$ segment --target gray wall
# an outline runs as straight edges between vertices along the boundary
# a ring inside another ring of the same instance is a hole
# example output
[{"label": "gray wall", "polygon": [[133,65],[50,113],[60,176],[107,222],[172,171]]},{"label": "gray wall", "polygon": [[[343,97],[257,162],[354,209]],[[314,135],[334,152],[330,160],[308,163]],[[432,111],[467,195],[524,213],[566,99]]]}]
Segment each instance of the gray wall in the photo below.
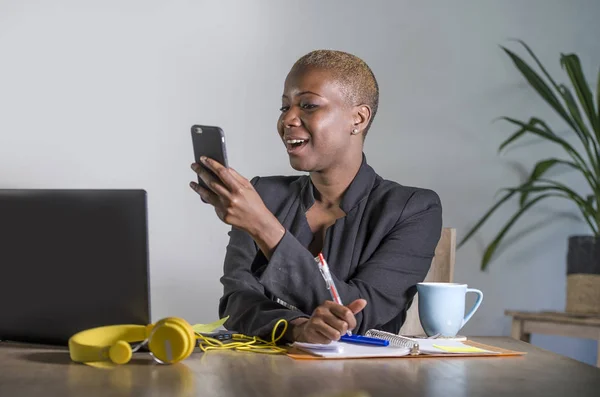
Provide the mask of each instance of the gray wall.
[{"label": "gray wall", "polygon": [[[552,146],[532,140],[498,156],[496,147],[514,128],[493,119],[504,114],[524,119],[536,114],[563,128],[519,75],[497,45],[517,46],[506,39],[514,37],[526,40],[554,74],[564,80],[557,58],[561,52],[578,52],[590,80],[595,83],[600,57],[598,44],[600,5],[598,1],[371,1],[192,1],[107,1],[99,2],[2,0],[0,4],[0,188],[145,188],[149,194],[149,208],[153,320],[169,315],[186,317],[191,322],[210,322],[217,317],[216,305],[222,289],[219,282],[228,229],[188,188],[192,156],[188,126],[194,123],[216,124],[225,128],[231,165],[248,178],[257,175],[293,173],[275,129],[283,81],[294,60],[316,47],[346,50],[364,58],[374,70],[381,86],[381,106],[365,149],[368,160],[381,175],[404,184],[432,188],[442,196],[445,226],[457,227],[460,236],[493,201],[498,188],[518,183],[536,159],[562,153]],[[511,328],[504,309],[564,310],[566,236],[587,231],[569,203],[549,202],[523,219],[487,273],[477,270],[483,247],[516,206],[507,207],[471,242],[457,253],[456,280],[484,290],[485,303],[462,332],[472,335],[508,335]],[[597,346],[590,341],[534,336],[534,344],[593,363]],[[581,181],[565,173],[565,180],[583,188]]]}]

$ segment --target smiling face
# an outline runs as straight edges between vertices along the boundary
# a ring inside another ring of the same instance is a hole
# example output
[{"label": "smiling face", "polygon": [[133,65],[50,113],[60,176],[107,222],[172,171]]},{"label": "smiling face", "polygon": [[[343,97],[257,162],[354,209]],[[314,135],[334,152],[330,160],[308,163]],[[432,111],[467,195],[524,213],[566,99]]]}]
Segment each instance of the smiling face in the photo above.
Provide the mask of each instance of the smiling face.
[{"label": "smiling face", "polygon": [[350,160],[356,160],[356,156],[362,156],[363,140],[361,134],[351,134],[357,125],[362,126],[360,115],[356,108],[349,100],[341,85],[327,70],[316,68],[305,68],[291,71],[286,78],[282,100],[281,115],[278,122],[278,131],[286,147],[292,167],[297,170],[311,172],[327,170],[334,166],[342,167]]}]

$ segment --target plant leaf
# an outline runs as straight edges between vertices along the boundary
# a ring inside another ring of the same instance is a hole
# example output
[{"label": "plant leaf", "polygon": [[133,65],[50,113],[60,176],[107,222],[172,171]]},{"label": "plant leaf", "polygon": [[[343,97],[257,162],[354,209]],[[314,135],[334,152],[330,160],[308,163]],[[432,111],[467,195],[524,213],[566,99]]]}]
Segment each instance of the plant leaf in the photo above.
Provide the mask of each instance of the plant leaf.
[{"label": "plant leaf", "polygon": [[575,202],[585,217],[593,217],[595,212],[593,208],[589,206],[586,200],[585,200],[575,192],[566,186],[555,182],[542,179],[538,180],[548,183],[548,185],[529,185],[525,184],[515,188],[508,188],[503,190],[511,191],[534,193],[534,192],[557,191],[565,193],[571,201]]},{"label": "plant leaf", "polygon": [[[563,139],[558,136],[548,129],[544,130],[536,127],[537,126],[527,124],[521,121],[512,118],[506,117],[500,117],[502,119],[526,129],[529,132],[542,137],[559,144],[570,154],[575,153],[576,156],[579,156],[579,159],[582,160],[581,158],[572,146],[567,142]],[[544,123],[544,127],[546,127]]]},{"label": "plant leaf", "polygon": [[591,206],[590,206],[586,200],[574,191],[565,185],[555,181],[540,178],[539,181],[550,185],[561,191],[565,192],[569,197],[573,201],[577,204],[581,211],[583,216],[590,225],[590,226],[595,233],[596,229],[589,221],[587,217],[591,217],[594,220],[597,216],[597,211]]},{"label": "plant leaf", "polygon": [[488,210],[472,228],[468,232],[465,237],[461,240],[457,246],[459,249],[472,235],[476,233],[479,229],[487,220],[499,207],[517,192],[509,192]]},{"label": "plant leaf", "polygon": [[596,138],[600,141],[600,121],[594,107],[593,98],[590,89],[583,73],[579,59],[576,54],[561,55],[561,63],[563,67],[567,72],[584,111],[585,112],[592,127],[596,134]]},{"label": "plant leaf", "polygon": [[[500,146],[498,150],[499,154],[505,147],[525,134],[529,130],[525,127],[521,127],[521,128],[503,142]],[[527,124],[527,126],[535,126],[536,124],[540,124],[540,120],[536,118],[531,118]]]},{"label": "plant leaf", "polygon": [[[600,170],[599,161],[594,161],[593,155],[589,150],[589,145],[590,137],[593,147],[596,159],[600,150],[600,136],[596,143],[593,137],[587,129],[579,111],[579,109],[569,89],[562,84],[557,84],[531,49],[524,41],[517,39],[512,40],[519,42],[526,50],[536,63],[538,67],[555,88],[561,95],[569,110],[575,125],[571,124],[571,125],[583,143],[590,158],[592,165]],[[600,72],[599,70],[598,93],[598,116],[600,120]],[[579,131],[575,126],[579,127]]]},{"label": "plant leaf", "polygon": [[507,117],[500,117],[504,120],[524,128],[529,132],[547,139],[562,146],[575,162],[594,191],[600,190],[600,186],[594,173],[590,171],[587,164],[581,156],[570,144],[550,130],[542,120],[536,119],[534,120],[539,120],[539,124],[544,128],[542,129],[530,123],[528,125],[521,121]]},{"label": "plant leaf", "polygon": [[[586,197],[586,201],[588,205],[592,208],[594,208],[594,204],[599,197],[597,197],[593,194],[591,194]],[[596,221],[598,229],[599,232],[600,230],[600,201],[599,201],[596,206],[595,210],[597,215]]]},{"label": "plant leaf", "polygon": [[[599,144],[600,146],[600,138],[597,142],[594,136],[587,127],[579,110],[579,107],[576,102],[569,89],[565,85],[561,84],[559,90],[571,114],[571,116],[578,128],[575,131],[579,137],[588,155],[592,168],[600,172],[600,160],[598,154],[600,151]],[[590,150],[590,146],[594,151]]]},{"label": "plant leaf", "polygon": [[548,194],[541,195],[532,200],[518,210],[513,216],[504,226],[492,242],[487,248],[483,256],[481,264],[481,270],[485,270],[498,246],[508,231],[521,216],[527,210],[541,200],[552,196],[557,194],[548,193]]},{"label": "plant leaf", "polygon": [[[577,164],[567,161],[559,159],[553,158],[540,161],[535,165],[533,170],[529,178],[522,186],[526,186],[531,185],[553,166],[559,164],[564,164],[576,169],[581,170]],[[524,205],[528,197],[530,190],[522,190],[521,195],[519,203],[521,207]]]},{"label": "plant leaf", "polygon": [[576,132],[584,144],[585,145],[589,144],[590,133],[586,126],[580,113],[579,108],[572,95],[569,89],[565,85],[561,84],[558,89],[566,103],[572,118],[577,126]]},{"label": "plant leaf", "polygon": [[519,126],[524,127],[530,132],[554,142],[560,144],[580,168],[588,182],[594,191],[598,190],[600,186],[594,173],[590,171],[587,164],[575,149],[566,141],[555,134],[542,122],[542,124],[545,130],[543,130],[534,126],[530,126],[521,121],[506,117],[500,117],[503,119]]},{"label": "plant leaf", "polygon": [[572,127],[575,128],[573,122],[552,90],[534,70],[516,54],[504,47],[501,47],[509,56],[517,68],[529,83],[548,104]]},{"label": "plant leaf", "polygon": [[557,91],[559,90],[559,85],[555,82],[547,71],[534,53],[528,45],[523,41],[519,39],[513,39],[511,40],[516,41],[520,43],[534,60],[540,69],[546,77],[552,84]]},{"label": "plant leaf", "polygon": [[561,192],[567,194],[559,196],[575,203],[579,209],[584,219],[594,234],[594,235],[598,235],[600,226],[596,220],[598,213],[593,207],[593,205],[590,205],[588,200],[585,200],[576,193],[564,185],[559,184],[555,182],[539,179],[542,181],[552,183],[551,185],[535,186],[521,186],[517,188],[509,188],[503,190],[520,192],[525,191],[532,192],[555,191]]},{"label": "plant leaf", "polygon": [[[598,74],[597,89],[596,93],[597,99],[596,97],[597,107],[597,113],[599,118],[600,116],[600,68]],[[600,144],[600,137],[598,143]]]},{"label": "plant leaf", "polygon": [[577,193],[573,190],[567,186],[561,183],[557,182],[556,181],[542,178],[539,178],[538,181],[541,182],[546,183],[552,186],[562,189],[566,192],[573,195],[579,200],[582,202],[585,202],[584,198],[582,197]]}]

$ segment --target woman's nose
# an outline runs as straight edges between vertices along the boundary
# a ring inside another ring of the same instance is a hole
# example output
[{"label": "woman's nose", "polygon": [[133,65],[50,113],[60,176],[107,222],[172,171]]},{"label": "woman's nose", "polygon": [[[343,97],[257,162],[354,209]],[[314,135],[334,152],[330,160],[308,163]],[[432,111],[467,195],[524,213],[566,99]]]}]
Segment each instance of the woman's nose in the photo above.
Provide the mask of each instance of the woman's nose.
[{"label": "woman's nose", "polygon": [[281,120],[283,128],[288,128],[296,126],[299,126],[301,123],[300,118],[299,118],[297,113],[292,109],[288,110],[283,116]]}]

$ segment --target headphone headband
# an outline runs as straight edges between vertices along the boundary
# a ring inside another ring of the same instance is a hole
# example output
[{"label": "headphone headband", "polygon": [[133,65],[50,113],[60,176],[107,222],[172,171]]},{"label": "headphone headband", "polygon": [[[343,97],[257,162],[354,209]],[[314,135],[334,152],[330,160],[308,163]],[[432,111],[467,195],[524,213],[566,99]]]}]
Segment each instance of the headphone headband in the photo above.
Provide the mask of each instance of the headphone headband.
[{"label": "headphone headband", "polygon": [[183,319],[171,317],[163,319],[156,323],[144,326],[140,325],[113,325],[94,328],[78,332],[69,339],[69,349],[71,359],[76,362],[85,362],[111,361],[117,364],[127,363],[131,359],[132,353],[130,342],[147,342],[154,358],[163,363],[175,363],[188,357],[192,352],[195,346],[195,334],[191,326]]}]

